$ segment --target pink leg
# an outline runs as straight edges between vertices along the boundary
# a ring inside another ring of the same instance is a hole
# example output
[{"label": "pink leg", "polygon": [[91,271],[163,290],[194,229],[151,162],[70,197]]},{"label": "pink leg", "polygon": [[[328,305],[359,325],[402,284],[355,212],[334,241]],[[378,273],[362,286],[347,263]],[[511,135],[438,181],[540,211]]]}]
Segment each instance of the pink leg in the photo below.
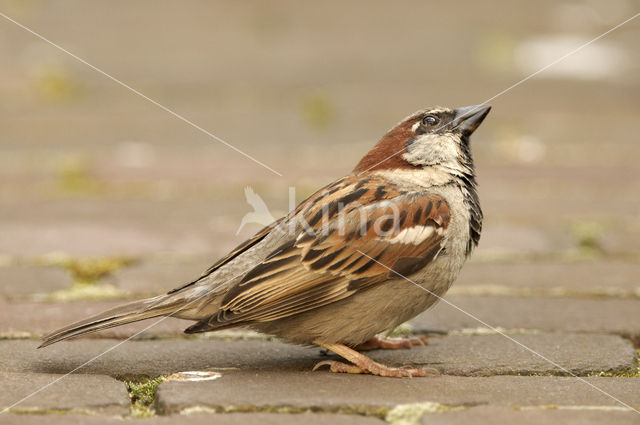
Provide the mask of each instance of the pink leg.
[{"label": "pink leg", "polygon": [[361,351],[380,349],[398,349],[403,348],[408,349],[414,346],[421,345],[423,346],[428,344],[429,339],[442,337],[437,334],[428,334],[423,336],[396,338],[398,337],[390,337],[376,336],[353,348],[356,350]]},{"label": "pink leg", "polygon": [[351,364],[329,360],[320,362],[316,364],[313,370],[316,370],[320,367],[326,365],[330,366],[330,371],[338,373],[353,373],[362,374],[367,373],[379,376],[388,377],[424,377],[430,375],[440,375],[437,370],[428,368],[390,367],[376,362],[370,358],[342,344],[334,343],[332,344],[318,343],[317,344],[327,349],[332,351],[353,363]]}]

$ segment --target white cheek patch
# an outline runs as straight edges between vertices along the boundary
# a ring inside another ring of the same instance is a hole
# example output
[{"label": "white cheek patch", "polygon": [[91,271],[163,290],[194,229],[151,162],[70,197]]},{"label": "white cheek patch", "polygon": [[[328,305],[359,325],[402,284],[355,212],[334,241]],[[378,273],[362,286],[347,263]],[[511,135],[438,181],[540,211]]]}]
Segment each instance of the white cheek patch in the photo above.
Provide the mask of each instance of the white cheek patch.
[{"label": "white cheek patch", "polygon": [[461,155],[456,138],[450,134],[439,135],[427,134],[417,138],[409,147],[407,152],[401,156],[411,164],[420,165],[446,165],[452,168],[458,168],[458,159]]},{"label": "white cheek patch", "polygon": [[434,228],[431,226],[415,226],[403,230],[396,235],[396,236],[389,240],[390,243],[397,243],[418,245],[430,237],[434,232]]}]

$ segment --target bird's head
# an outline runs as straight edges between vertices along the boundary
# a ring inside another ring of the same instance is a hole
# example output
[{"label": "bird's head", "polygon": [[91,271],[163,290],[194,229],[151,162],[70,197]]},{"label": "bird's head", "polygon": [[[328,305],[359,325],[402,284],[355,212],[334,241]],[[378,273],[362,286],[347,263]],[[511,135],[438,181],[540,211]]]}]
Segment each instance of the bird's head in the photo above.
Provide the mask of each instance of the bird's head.
[{"label": "bird's head", "polygon": [[492,108],[488,105],[478,105],[453,109],[438,107],[428,108],[416,112],[403,120],[385,134],[382,138],[368,153],[355,168],[354,172],[359,173],[377,170],[410,169],[417,169],[436,166],[442,167],[453,173],[473,173],[473,165],[469,143],[469,137],[477,128]]}]

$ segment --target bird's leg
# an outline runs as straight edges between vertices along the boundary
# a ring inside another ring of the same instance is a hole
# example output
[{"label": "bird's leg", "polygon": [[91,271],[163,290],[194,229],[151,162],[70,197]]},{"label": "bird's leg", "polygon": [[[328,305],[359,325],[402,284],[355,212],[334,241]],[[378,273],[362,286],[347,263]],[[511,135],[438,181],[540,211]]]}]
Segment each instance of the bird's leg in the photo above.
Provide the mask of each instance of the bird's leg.
[{"label": "bird's leg", "polygon": [[336,343],[323,343],[317,342],[315,343],[337,354],[350,361],[352,364],[329,360],[320,362],[315,365],[313,370],[317,370],[321,366],[328,365],[331,372],[344,373],[353,373],[362,374],[367,373],[379,376],[388,377],[422,377],[430,375],[440,375],[437,370],[428,368],[390,367],[376,362],[370,358],[342,344]]},{"label": "bird's leg", "polygon": [[442,337],[437,334],[428,334],[426,335],[411,337],[393,337],[379,336],[377,335],[361,344],[360,344],[353,348],[358,351],[364,351],[378,349],[398,349],[403,348],[408,349],[414,346],[421,345],[423,346],[428,344],[429,339]]}]

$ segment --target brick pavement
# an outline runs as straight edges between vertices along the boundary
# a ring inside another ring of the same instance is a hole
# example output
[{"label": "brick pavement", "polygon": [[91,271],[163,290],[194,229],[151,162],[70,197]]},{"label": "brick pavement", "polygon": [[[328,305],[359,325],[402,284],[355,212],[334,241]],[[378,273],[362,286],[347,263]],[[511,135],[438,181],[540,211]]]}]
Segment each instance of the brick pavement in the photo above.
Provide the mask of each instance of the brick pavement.
[{"label": "brick pavement", "polygon": [[[521,47],[542,38],[571,34],[586,40],[610,28],[632,13],[627,6],[614,7],[504,2],[460,5],[409,0],[391,14],[385,2],[332,2],[300,8],[287,1],[269,8],[241,3],[204,4],[194,8],[146,2],[127,4],[127,14],[102,2],[58,5],[4,2],[0,8],[282,172],[283,178],[275,176],[41,43],[9,22],[0,22],[0,101],[0,409],[8,407],[155,322],[131,324],[36,351],[37,339],[47,331],[130,299],[161,293],[191,279],[260,226],[250,225],[235,235],[242,216],[249,211],[243,192],[248,185],[264,198],[276,217],[288,209],[288,189],[294,185],[298,202],[335,177],[347,172],[377,136],[403,115],[426,104],[460,105],[478,103],[523,77]],[[485,218],[481,245],[445,299],[558,364],[553,365],[443,302],[416,318],[403,332],[442,334],[425,347],[370,353],[380,361],[436,367],[442,377],[402,380],[311,372],[314,363],[327,357],[318,349],[293,346],[243,330],[188,337],[181,332],[189,323],[168,318],[0,415],[0,424],[117,423],[128,417],[147,424],[439,424],[494,423],[640,424],[640,372],[638,368],[640,341],[640,202],[640,175],[636,117],[640,114],[636,26],[629,24],[592,46],[625,57],[609,76],[585,78],[541,75],[494,101],[493,113],[473,140]],[[218,373],[216,380],[183,382],[165,377],[184,370]],[[460,23],[455,37],[447,37],[451,15]]]}]

